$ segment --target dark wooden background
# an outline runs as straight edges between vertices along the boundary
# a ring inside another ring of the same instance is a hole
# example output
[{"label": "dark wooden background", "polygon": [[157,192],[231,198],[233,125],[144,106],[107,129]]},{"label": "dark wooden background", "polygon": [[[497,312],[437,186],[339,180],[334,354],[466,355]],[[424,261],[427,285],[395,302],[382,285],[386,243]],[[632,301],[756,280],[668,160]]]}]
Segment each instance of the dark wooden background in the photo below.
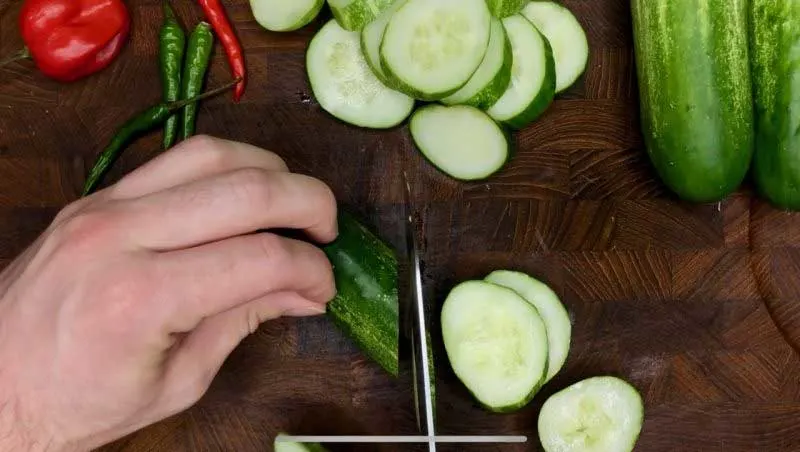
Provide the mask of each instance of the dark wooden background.
[{"label": "dark wooden background", "polygon": [[[477,407],[449,369],[437,336],[439,430],[445,434],[525,434],[532,440],[527,446],[440,447],[440,451],[537,450],[536,423],[539,407],[548,395],[582,378],[600,374],[616,374],[632,382],[646,398],[646,419],[637,451],[759,451],[800,450],[800,363],[795,348],[800,341],[800,217],[775,210],[750,195],[748,188],[722,203],[702,206],[684,204],[668,194],[650,169],[638,127],[638,109],[628,4],[625,0],[564,0],[587,29],[592,56],[584,79],[556,102],[540,121],[517,135],[518,155],[503,172],[485,183],[455,183],[433,169],[415,151],[405,128],[380,133],[351,128],[327,116],[314,101],[304,73],[304,49],[321,19],[300,32],[278,35],[259,29],[245,0],[225,1],[245,48],[251,83],[243,102],[235,106],[226,95],[202,104],[198,132],[254,143],[283,155],[294,170],[319,177],[332,186],[343,205],[358,214],[390,243],[403,246],[401,170],[411,172],[425,224],[425,278],[429,300],[438,306],[453,284],[501,268],[525,270],[554,286],[574,318],[573,346],[564,371],[525,409],[513,415],[490,415]],[[232,355],[205,398],[191,410],[108,446],[108,450],[129,451],[217,450],[269,451],[276,431],[304,434],[416,434],[409,374],[396,381],[386,376],[323,319],[273,321],[248,340]],[[64,86],[45,79],[24,62],[0,71],[0,256],[6,264],[46,226],[60,207],[75,199],[95,156],[123,121],[158,100],[157,35],[161,17],[161,0],[130,0],[134,33],[121,58],[100,75]],[[112,181],[158,153],[160,134],[154,133],[129,148],[110,177]],[[16,23],[20,0],[2,2],[0,55],[8,55],[20,46]],[[202,16],[194,1],[172,0],[183,22],[192,27]],[[227,65],[218,47],[209,84],[228,81]],[[410,446],[376,448],[330,447],[334,450],[415,450]]]}]

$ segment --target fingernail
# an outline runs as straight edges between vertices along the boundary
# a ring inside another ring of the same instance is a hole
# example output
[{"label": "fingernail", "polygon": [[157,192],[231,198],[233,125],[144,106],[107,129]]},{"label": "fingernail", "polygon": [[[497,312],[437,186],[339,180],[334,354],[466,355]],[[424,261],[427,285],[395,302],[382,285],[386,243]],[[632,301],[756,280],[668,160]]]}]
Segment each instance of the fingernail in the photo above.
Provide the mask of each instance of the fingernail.
[{"label": "fingernail", "polygon": [[295,308],[288,311],[286,315],[293,316],[300,316],[304,317],[307,316],[316,316],[321,315],[326,313],[325,307],[320,305],[314,304],[310,304],[302,307]]}]

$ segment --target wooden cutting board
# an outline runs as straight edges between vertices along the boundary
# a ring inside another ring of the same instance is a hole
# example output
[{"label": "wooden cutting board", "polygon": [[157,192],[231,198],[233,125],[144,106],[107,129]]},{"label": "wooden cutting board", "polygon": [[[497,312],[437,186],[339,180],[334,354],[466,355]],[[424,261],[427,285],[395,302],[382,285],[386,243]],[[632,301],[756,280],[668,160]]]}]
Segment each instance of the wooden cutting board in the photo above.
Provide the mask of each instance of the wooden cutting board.
[{"label": "wooden cutting board", "polygon": [[[587,29],[592,56],[585,76],[535,124],[517,135],[518,155],[503,172],[485,183],[454,183],[427,164],[413,148],[405,128],[377,133],[349,127],[327,116],[314,101],[305,78],[304,50],[320,20],[300,32],[280,35],[265,32],[253,20],[246,0],[225,2],[244,45],[251,81],[244,102],[235,106],[226,95],[202,104],[198,131],[251,143],[280,153],[295,171],[317,176],[332,186],[343,206],[357,213],[389,242],[403,247],[401,170],[410,171],[425,224],[424,271],[428,299],[439,306],[453,284],[503,268],[526,271],[551,284],[562,297],[574,321],[573,347],[564,370],[526,409],[511,415],[491,415],[478,408],[451,372],[437,336],[439,430],[444,434],[527,434],[528,445],[466,447],[441,445],[439,451],[537,451],[536,425],[539,408],[548,395],[584,377],[612,373],[633,382],[646,399],[646,419],[637,451],[800,451],[800,360],[794,348],[800,341],[800,217],[780,212],[753,198],[748,189],[717,205],[688,205],[673,198],[652,172],[639,132],[638,103],[628,5],[625,0],[563,0]],[[108,446],[107,451],[268,451],[278,430],[301,434],[416,434],[409,373],[391,380],[324,319],[279,320],[265,325],[234,352],[204,399],[188,411]],[[75,199],[95,156],[122,122],[159,99],[157,32],[161,18],[161,0],[129,0],[134,22],[132,39],[121,58],[101,74],[76,84],[60,85],[44,79],[24,64],[0,72],[0,256],[6,264],[46,226],[60,207]],[[161,136],[153,133],[125,152],[111,176],[112,181],[157,154]],[[15,22],[20,2],[6,2],[0,24],[0,54],[9,54],[21,46]],[[193,24],[202,17],[195,1],[172,1],[183,22]],[[229,80],[224,56],[218,48],[209,85]],[[334,450],[418,450],[409,446],[330,448]]]}]

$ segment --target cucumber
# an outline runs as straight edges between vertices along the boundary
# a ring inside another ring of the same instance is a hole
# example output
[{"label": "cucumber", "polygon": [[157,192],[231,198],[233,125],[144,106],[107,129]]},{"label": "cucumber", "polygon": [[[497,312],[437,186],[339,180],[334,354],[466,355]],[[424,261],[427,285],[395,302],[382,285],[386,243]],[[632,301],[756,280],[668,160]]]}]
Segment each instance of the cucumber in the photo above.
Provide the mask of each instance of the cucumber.
[{"label": "cucumber", "polygon": [[704,0],[689,8],[672,0],[632,0],[631,5],[635,54],[640,93],[642,130],[649,156],[659,176],[667,187],[688,202],[719,202],[739,187],[750,167],[754,146],[754,125],[751,78],[748,44],[748,0]]},{"label": "cucumber", "polygon": [[359,127],[377,129],[386,129],[394,127],[403,122],[412,113],[415,100],[384,85],[375,75],[369,67],[361,51],[359,33],[344,30],[334,19],[327,22],[312,39],[307,52],[306,66],[312,90],[317,100],[324,110],[340,120]]},{"label": "cucumber", "polygon": [[380,48],[386,28],[395,12],[406,3],[406,0],[396,0],[392,5],[383,12],[380,16],[363,28],[361,35],[361,43],[362,51],[368,64],[373,71],[377,78],[390,88],[398,89],[386,75],[382,67],[380,56]]},{"label": "cucumber", "polygon": [[267,30],[278,32],[286,32],[298,30],[312,22],[319,14],[324,4],[324,0],[295,0],[291,1],[279,0],[250,0],[250,4],[252,12],[257,23]]},{"label": "cucumber", "polygon": [[274,442],[274,452],[327,452],[327,450],[319,444],[315,443],[300,443],[286,440],[282,440],[279,438],[286,435],[281,432],[276,438]]},{"label": "cucumber", "polygon": [[486,0],[488,6],[493,16],[501,19],[507,17],[520,13],[523,8],[528,2],[530,0]]},{"label": "cucumber", "polygon": [[456,92],[466,84],[479,67],[488,48],[491,25],[491,16],[484,0],[408,0],[392,17],[385,31],[380,50],[382,67],[388,77],[407,94],[419,100],[434,101],[442,99]]},{"label": "cucumber", "polygon": [[545,37],[551,46],[555,60],[556,74],[556,94],[560,93],[571,87],[584,72],[588,64],[589,50],[588,40],[585,31],[572,12],[556,2],[535,0],[528,3],[522,10],[522,15],[532,22]]},{"label": "cucumber", "polygon": [[761,195],[778,208],[795,211],[800,210],[800,2],[792,0],[753,0],[751,26],[751,55],[755,102],[755,120],[756,142],[753,166],[754,180]]},{"label": "cucumber", "polygon": [[[386,9],[390,6],[393,0],[327,0],[334,18],[339,24],[343,28],[349,31],[361,31],[368,24],[374,20]],[[288,3],[298,0],[282,0]]]},{"label": "cucumber", "polygon": [[467,84],[454,94],[442,100],[442,104],[451,105],[461,104],[473,106],[484,110],[496,103],[510,85],[513,57],[511,45],[502,22],[496,18],[492,18],[490,37],[488,48],[485,56],[477,71],[472,76]]},{"label": "cucumber", "polygon": [[447,356],[457,377],[484,408],[494,412],[512,412],[528,405],[543,384],[548,365],[548,348],[545,324],[535,308],[515,292],[507,288],[483,281],[468,281],[455,286],[446,299],[441,314],[442,333]]},{"label": "cucumber", "polygon": [[499,100],[487,110],[488,115],[514,129],[522,129],[540,117],[549,107],[554,99],[556,83],[555,63],[549,43],[530,21],[520,14],[502,20],[511,43],[513,55],[512,76],[509,86]]},{"label": "cucumber", "polygon": [[644,405],[639,392],[628,383],[618,378],[609,376],[599,376],[586,379],[570,386],[547,399],[541,409],[538,420],[539,439],[545,452],[625,452],[633,450],[640,434],[643,423]]},{"label": "cucumber", "polygon": [[549,354],[547,375],[545,379],[545,383],[549,382],[562,368],[567,358],[570,349],[572,325],[568,312],[555,292],[545,284],[524,273],[504,270],[498,270],[487,276],[486,281],[495,284],[503,286],[515,291],[536,307],[545,324],[547,332]]},{"label": "cucumber", "polygon": [[508,134],[494,121],[482,111],[470,106],[445,106],[437,104],[431,104],[415,110],[410,121],[410,132],[416,146],[427,159],[441,171],[458,180],[470,181],[486,179],[501,169],[509,159],[512,153]]},{"label": "cucumber", "polygon": [[337,327],[356,343],[367,355],[395,378],[399,373],[399,308],[397,283],[398,279],[398,262],[393,250],[348,213],[341,212],[339,216],[339,236],[334,242],[323,248],[332,265],[338,294],[327,306],[327,313]]}]

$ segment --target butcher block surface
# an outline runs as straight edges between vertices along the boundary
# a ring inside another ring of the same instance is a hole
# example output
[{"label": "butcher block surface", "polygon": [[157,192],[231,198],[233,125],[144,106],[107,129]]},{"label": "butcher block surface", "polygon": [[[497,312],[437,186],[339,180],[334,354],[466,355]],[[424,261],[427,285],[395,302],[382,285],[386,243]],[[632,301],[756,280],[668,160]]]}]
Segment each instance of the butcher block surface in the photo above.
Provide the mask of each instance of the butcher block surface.
[{"label": "butcher block surface", "polygon": [[[639,128],[639,109],[628,2],[624,0],[563,0],[587,30],[592,52],[586,74],[533,125],[515,135],[517,151],[513,161],[495,177],[481,183],[457,183],[436,170],[415,150],[406,126],[388,131],[369,131],[348,126],[327,115],[314,100],[305,75],[304,52],[312,35],[329,16],[327,12],[306,28],[287,34],[270,33],[257,26],[246,0],[224,2],[244,46],[250,78],[247,94],[239,105],[224,94],[201,104],[197,132],[251,143],[276,152],[296,171],[320,178],[331,186],[341,203],[389,243],[404,249],[403,170],[409,173],[425,234],[422,253],[426,300],[437,308],[454,284],[500,269],[523,270],[551,285],[562,298],[574,323],[572,347],[564,369],[528,406],[515,414],[491,414],[479,408],[449,367],[434,318],[439,433],[450,435],[527,435],[528,444],[466,446],[439,444],[439,451],[540,451],[536,430],[539,408],[549,395],[583,378],[608,374],[623,377],[641,391],[645,401],[645,421],[636,451],[800,451],[800,444],[800,217],[776,210],[752,196],[749,186],[719,204],[693,205],[676,200],[651,169]],[[370,361],[324,317],[305,319],[283,319],[265,324],[232,354],[204,398],[193,408],[108,446],[107,451],[271,451],[275,433],[327,435],[417,435],[411,379],[406,356],[402,375],[395,380]],[[6,265],[46,227],[60,208],[77,198],[96,155],[126,119],[161,99],[157,52],[162,0],[128,0],[133,20],[132,38],[120,58],[100,74],[66,86],[46,79],[25,62],[0,70],[0,257]],[[106,181],[110,183],[158,154],[162,135],[156,131],[127,149]],[[20,1],[1,2],[0,55],[10,55],[22,45],[16,24]],[[223,84],[231,77],[221,48],[217,46],[207,86]],[[414,451],[416,445],[329,445],[332,451]],[[184,24],[194,25],[202,16],[195,1],[173,0],[172,4]]]}]

